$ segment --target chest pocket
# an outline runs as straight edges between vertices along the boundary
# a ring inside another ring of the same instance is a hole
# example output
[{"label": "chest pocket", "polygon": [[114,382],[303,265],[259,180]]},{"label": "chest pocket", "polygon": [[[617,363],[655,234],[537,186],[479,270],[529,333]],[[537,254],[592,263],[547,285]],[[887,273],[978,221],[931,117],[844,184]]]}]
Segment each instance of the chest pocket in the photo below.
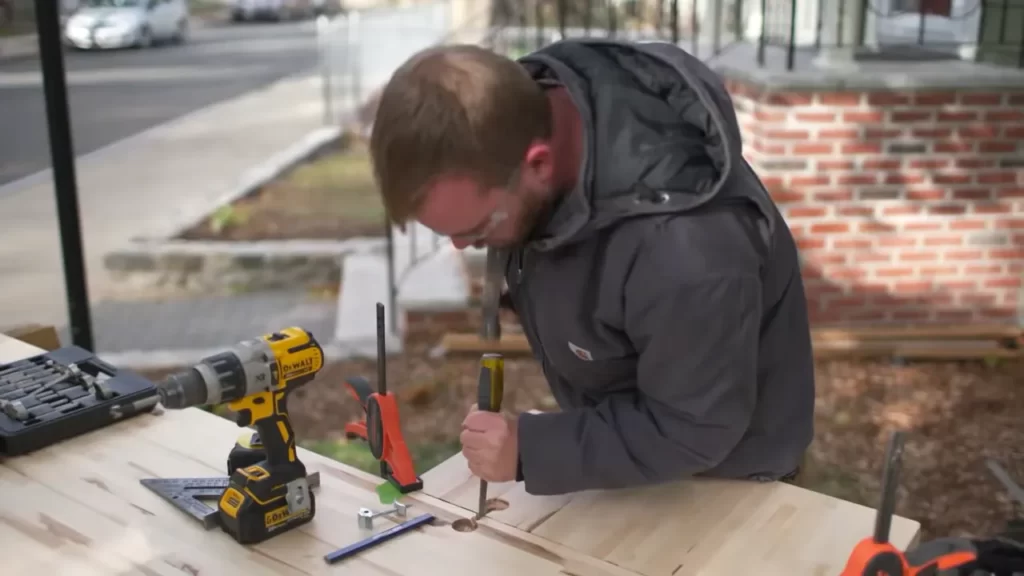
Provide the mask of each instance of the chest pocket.
[{"label": "chest pocket", "polygon": [[602,241],[596,240],[561,254],[533,254],[534,263],[524,267],[524,279],[520,287],[526,297],[535,339],[540,346],[547,365],[571,387],[589,398],[598,399],[606,394],[635,387],[636,355],[630,342],[622,330],[621,282],[616,278],[617,272],[606,273]]}]

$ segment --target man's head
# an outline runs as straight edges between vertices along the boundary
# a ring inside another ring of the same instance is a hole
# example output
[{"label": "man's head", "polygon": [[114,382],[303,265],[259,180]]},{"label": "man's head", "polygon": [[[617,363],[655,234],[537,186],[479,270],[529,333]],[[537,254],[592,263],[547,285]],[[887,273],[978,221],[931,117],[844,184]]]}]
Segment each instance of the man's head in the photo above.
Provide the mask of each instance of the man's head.
[{"label": "man's head", "polygon": [[553,187],[554,170],[551,147],[552,117],[548,99],[543,90],[518,63],[478,46],[462,45],[433,48],[416,54],[396,71],[381,95],[372,130],[370,148],[375,175],[390,219],[399,225],[413,219],[441,234],[451,237],[455,246],[507,246],[520,242],[529,231]]}]

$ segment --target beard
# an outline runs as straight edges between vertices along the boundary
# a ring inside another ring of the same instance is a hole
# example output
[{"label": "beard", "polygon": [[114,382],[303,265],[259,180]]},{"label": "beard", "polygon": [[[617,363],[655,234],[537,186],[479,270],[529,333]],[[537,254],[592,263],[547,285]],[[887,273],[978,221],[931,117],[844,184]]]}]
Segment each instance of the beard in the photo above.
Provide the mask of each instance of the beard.
[{"label": "beard", "polygon": [[561,196],[556,192],[541,194],[525,194],[521,196],[520,211],[513,230],[513,244],[522,244],[536,236],[543,233],[543,227]]}]

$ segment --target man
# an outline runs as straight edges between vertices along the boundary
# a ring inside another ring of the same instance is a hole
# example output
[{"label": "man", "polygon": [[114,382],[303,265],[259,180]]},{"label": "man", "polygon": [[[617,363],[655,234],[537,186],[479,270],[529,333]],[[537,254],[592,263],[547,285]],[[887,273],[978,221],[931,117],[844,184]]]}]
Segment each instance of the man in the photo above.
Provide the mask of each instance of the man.
[{"label": "man", "polygon": [[731,101],[720,79],[698,60],[670,44],[564,40],[515,61],[474,46],[447,46],[420,52],[398,69],[381,95],[369,146],[385,206],[396,224],[414,220],[451,239],[456,247],[507,247],[507,292],[562,411],[514,416],[471,411],[463,423],[462,450],[473,473],[490,482],[520,480],[531,494],[554,494],[660,483],[698,475],[769,480],[792,478],[812,437],[814,380],[806,301],[793,238],[768,194],[741,155],[741,138]]}]

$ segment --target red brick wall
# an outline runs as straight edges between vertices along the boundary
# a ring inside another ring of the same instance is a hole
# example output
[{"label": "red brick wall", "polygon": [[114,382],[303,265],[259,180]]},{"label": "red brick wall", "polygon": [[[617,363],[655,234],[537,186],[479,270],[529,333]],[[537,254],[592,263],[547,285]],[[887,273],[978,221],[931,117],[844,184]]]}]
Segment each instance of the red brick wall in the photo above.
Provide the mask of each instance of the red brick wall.
[{"label": "red brick wall", "polygon": [[729,83],[744,134],[745,155],[769,188],[799,242],[813,321],[816,325],[874,323],[944,323],[968,321],[1014,324],[1018,319],[1024,264],[1024,92],[919,91],[915,92],[770,92],[742,82]]}]

